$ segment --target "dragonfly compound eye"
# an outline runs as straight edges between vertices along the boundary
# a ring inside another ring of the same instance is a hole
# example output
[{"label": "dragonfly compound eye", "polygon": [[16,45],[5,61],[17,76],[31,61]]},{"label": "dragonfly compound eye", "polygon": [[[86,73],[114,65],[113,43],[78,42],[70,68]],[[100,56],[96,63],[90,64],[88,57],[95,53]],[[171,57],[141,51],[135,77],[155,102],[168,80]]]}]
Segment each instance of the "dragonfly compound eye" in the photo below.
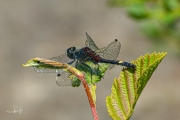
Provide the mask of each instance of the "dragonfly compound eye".
[{"label": "dragonfly compound eye", "polygon": [[67,55],[70,59],[74,59],[75,58],[74,55],[76,48],[75,47],[71,47],[67,49]]}]

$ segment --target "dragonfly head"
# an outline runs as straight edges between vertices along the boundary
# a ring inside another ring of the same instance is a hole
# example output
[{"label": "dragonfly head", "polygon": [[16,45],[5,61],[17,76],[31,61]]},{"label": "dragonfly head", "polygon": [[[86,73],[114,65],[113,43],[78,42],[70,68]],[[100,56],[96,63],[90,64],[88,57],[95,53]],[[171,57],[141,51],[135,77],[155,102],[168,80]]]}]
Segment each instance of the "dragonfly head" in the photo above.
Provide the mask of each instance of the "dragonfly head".
[{"label": "dragonfly head", "polygon": [[76,47],[71,47],[67,49],[67,56],[71,59],[75,59],[75,55]]}]

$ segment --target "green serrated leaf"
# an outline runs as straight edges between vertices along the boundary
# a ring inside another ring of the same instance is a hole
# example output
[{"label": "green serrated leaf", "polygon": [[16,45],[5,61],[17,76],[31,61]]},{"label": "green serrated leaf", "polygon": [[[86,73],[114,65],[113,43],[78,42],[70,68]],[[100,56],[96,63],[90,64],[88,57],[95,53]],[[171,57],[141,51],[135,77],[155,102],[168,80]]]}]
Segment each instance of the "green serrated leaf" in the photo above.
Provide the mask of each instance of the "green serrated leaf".
[{"label": "green serrated leaf", "polygon": [[168,53],[157,53],[155,52],[151,54],[147,54],[143,56],[141,56],[136,60],[132,62],[132,63],[136,65],[136,70],[128,69],[130,68],[125,69],[124,68],[117,79],[115,77],[111,91],[112,89],[111,95],[107,96],[106,101],[107,109],[110,116],[115,120],[128,120],[132,115],[137,101],[142,91],[152,75],[155,70],[161,61],[166,55]]}]

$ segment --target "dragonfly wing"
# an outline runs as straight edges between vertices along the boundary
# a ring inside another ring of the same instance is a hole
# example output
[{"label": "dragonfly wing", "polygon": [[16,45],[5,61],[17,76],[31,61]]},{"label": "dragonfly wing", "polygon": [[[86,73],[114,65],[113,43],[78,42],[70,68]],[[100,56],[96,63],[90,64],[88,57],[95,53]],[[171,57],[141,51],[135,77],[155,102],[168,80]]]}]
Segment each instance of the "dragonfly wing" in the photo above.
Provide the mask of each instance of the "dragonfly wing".
[{"label": "dragonfly wing", "polygon": [[69,58],[66,53],[65,53],[61,55],[56,57],[49,58],[47,59],[51,60],[62,63],[68,63],[72,61],[73,60]]},{"label": "dragonfly wing", "polygon": [[[69,58],[66,54],[67,53],[63,54],[59,56],[51,58],[47,58],[50,60],[62,63],[67,63],[72,61],[73,60]],[[45,68],[40,68],[34,67],[34,69],[36,72],[43,73],[59,73],[63,70],[62,69],[58,69],[54,68],[55,69]]]},{"label": "dragonfly wing", "polygon": [[[72,78],[73,74],[63,70],[64,71],[60,71],[56,77],[56,81],[57,85],[62,86],[73,86],[74,80],[73,81],[74,77],[73,76]],[[75,67],[77,61],[75,60],[76,61],[72,63],[71,66]]]},{"label": "dragonfly wing", "polygon": [[58,74],[56,77],[56,84],[59,86],[71,86],[71,80],[67,77],[71,75],[72,74],[64,71],[63,70],[60,74],[59,72],[60,76]]},{"label": "dragonfly wing", "polygon": [[90,49],[94,51],[99,50],[99,49],[89,35],[86,33],[87,39],[85,43],[86,46],[90,48]]},{"label": "dragonfly wing", "polygon": [[61,69],[54,69],[44,68],[40,68],[34,67],[34,70],[39,73],[59,73],[63,70]]},{"label": "dragonfly wing", "polygon": [[[105,59],[112,60],[116,60],[119,54],[121,48],[121,44],[120,43],[117,39],[115,40],[105,47],[102,48],[96,51],[95,52],[101,57]],[[109,65],[109,68],[107,69],[111,69],[115,66],[113,65]]]}]

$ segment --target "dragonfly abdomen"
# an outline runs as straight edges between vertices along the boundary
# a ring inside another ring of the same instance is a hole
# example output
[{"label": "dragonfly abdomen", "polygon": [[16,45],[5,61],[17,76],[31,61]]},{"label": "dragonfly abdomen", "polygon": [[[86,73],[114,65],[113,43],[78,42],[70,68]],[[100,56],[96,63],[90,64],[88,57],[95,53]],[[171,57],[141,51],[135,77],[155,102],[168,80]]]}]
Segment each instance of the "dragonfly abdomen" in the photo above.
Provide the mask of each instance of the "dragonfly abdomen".
[{"label": "dragonfly abdomen", "polygon": [[120,65],[131,68],[136,68],[136,66],[134,64],[127,62],[119,60],[120,61],[116,60],[111,60],[101,59],[100,62],[105,63],[113,64],[118,65]]}]

